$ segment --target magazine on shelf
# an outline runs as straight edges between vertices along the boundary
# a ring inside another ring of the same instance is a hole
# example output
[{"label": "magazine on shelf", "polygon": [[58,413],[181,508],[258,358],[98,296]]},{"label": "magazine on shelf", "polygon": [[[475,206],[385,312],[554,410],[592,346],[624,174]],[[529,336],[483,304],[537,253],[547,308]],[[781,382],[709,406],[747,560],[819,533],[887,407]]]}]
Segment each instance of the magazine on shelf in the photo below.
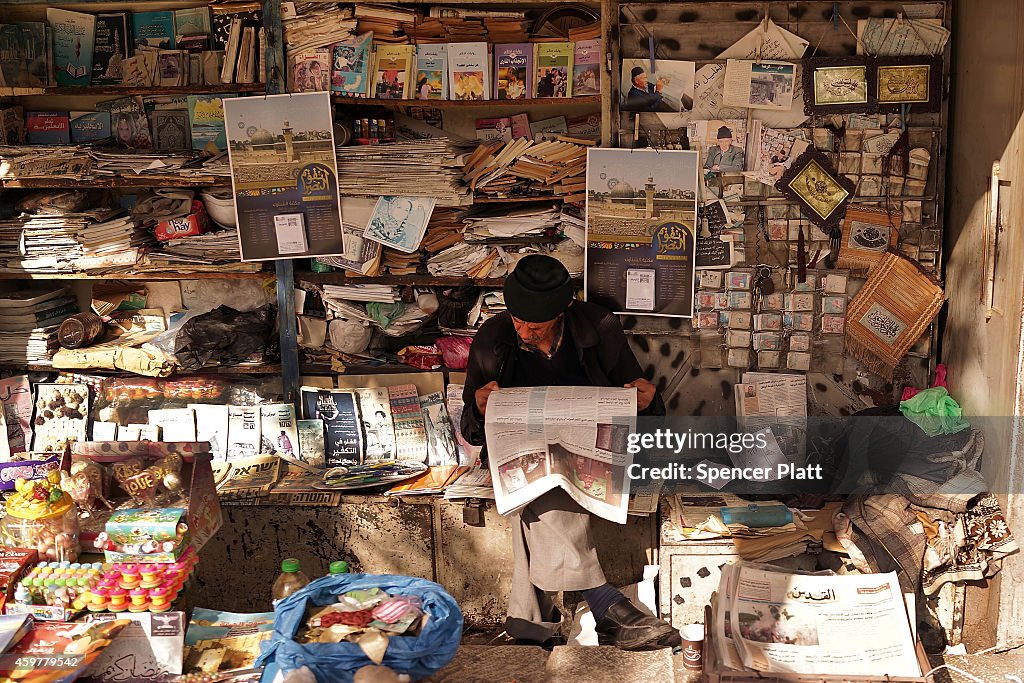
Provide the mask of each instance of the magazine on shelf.
[{"label": "magazine on shelf", "polygon": [[592,513],[617,523],[626,523],[630,484],[626,471],[633,459],[625,447],[637,414],[636,391],[632,389],[595,387],[531,387],[499,390],[491,393],[486,410],[485,430],[488,458],[499,513],[506,514],[520,508],[547,491],[560,486],[579,504]]}]

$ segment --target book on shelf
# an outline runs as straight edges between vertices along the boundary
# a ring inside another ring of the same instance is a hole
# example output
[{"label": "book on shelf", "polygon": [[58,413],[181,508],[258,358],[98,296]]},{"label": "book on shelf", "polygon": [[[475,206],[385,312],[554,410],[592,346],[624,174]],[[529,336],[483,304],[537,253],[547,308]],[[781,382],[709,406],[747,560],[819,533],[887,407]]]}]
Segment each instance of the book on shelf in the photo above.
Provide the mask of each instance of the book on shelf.
[{"label": "book on shelf", "polygon": [[448,96],[447,50],[445,44],[422,44],[416,46],[416,69],[414,98],[422,100],[446,100]]},{"label": "book on shelf", "polygon": [[234,19],[244,20],[259,26],[263,25],[261,1],[252,2],[238,2],[218,3],[210,5],[212,33],[212,45],[213,49],[225,50],[228,43]]},{"label": "book on shelf", "polygon": [[221,84],[220,77],[224,59],[224,52],[219,50],[210,50],[200,53],[201,83],[207,85],[217,85]]},{"label": "book on shelf", "polygon": [[187,97],[191,137],[193,149],[215,154],[226,149],[227,144],[223,105],[223,99],[236,97],[235,93],[221,95],[191,95]]},{"label": "book on shelf", "polygon": [[110,113],[105,111],[71,111],[70,116],[70,140],[72,144],[85,144],[109,139],[111,135]]},{"label": "book on shelf", "polygon": [[9,24],[0,24],[0,86],[9,87],[45,87],[50,83],[49,72],[51,63],[49,46],[51,29],[44,22],[17,22]]},{"label": "book on shelf", "polygon": [[120,84],[123,76],[123,62],[133,54],[130,14],[126,12],[97,13],[96,18],[92,80],[92,85],[103,85]]},{"label": "book on shelf", "polygon": [[369,82],[372,59],[372,31],[359,35],[332,45],[331,91],[334,95],[354,97],[367,97],[369,92]]},{"label": "book on shelf", "polygon": [[197,440],[209,442],[214,460],[225,460],[227,456],[227,444],[229,421],[228,406],[215,404],[187,404],[188,408],[192,409],[195,415]]},{"label": "book on shelf", "polygon": [[447,47],[450,99],[457,100],[490,100],[490,62],[487,43],[480,42],[470,43],[449,43]]},{"label": "book on shelf", "polygon": [[394,459],[396,455],[396,439],[388,388],[361,388],[355,390],[358,398],[364,436],[364,462]]},{"label": "book on shelf", "polygon": [[236,68],[238,61],[244,19],[237,17],[231,19],[229,34],[225,42],[224,55],[224,59],[220,76],[220,83],[234,83]]},{"label": "book on shelf", "polygon": [[582,40],[575,43],[573,70],[572,97],[600,95],[601,89],[601,40],[599,39]]},{"label": "book on shelf", "polygon": [[52,33],[52,59],[57,84],[62,86],[89,85],[92,73],[96,19],[94,15],[51,7],[46,10],[47,23]]},{"label": "book on shelf", "polygon": [[536,55],[536,67],[535,98],[566,98],[572,96],[572,78],[574,63],[574,44],[567,42],[538,43]]},{"label": "book on shelf", "polygon": [[53,145],[70,144],[70,120],[67,112],[26,112],[25,119],[26,136],[28,144]]},{"label": "book on shelf", "polygon": [[477,119],[475,123],[476,139],[483,141],[495,140],[506,142],[513,139],[512,123],[510,117],[501,117],[499,118],[487,118]]},{"label": "book on shelf", "polygon": [[398,459],[426,462],[428,454],[426,426],[416,384],[407,384],[388,387],[389,397],[396,438],[396,454]]},{"label": "book on shelf", "polygon": [[111,118],[111,127],[115,143],[119,146],[135,149],[152,149],[152,141],[147,114],[143,106],[141,97],[125,97],[114,100],[102,102],[97,105],[100,110],[109,111]]},{"label": "book on shelf", "polygon": [[360,464],[363,440],[358,400],[354,391],[348,390],[335,390],[310,387],[301,387],[302,415],[307,420],[322,420],[324,425],[325,462],[327,467],[333,467]]},{"label": "book on shelf", "polygon": [[157,151],[180,151],[192,149],[190,134],[189,117],[187,110],[156,110],[150,115],[152,128],[154,147]]},{"label": "book on shelf", "polygon": [[267,404],[259,406],[261,422],[261,453],[268,453],[278,455],[287,459],[301,461],[300,454],[299,436],[297,429],[295,407],[289,403]]},{"label": "book on shelf", "polygon": [[201,35],[206,36],[210,35],[212,29],[210,11],[208,6],[188,8],[173,10],[174,22],[174,31],[176,43],[181,37]]},{"label": "book on shelf", "polygon": [[313,92],[330,90],[331,63],[332,53],[331,48],[316,48],[301,51],[295,55],[294,60],[290,91],[295,92]]},{"label": "book on shelf", "polygon": [[176,36],[176,49],[192,54],[199,54],[210,49],[210,36],[206,35],[194,34],[196,35]]},{"label": "book on shelf", "polygon": [[494,88],[494,98],[501,100],[529,99],[533,97],[534,87],[533,81],[535,44],[529,43],[516,43],[494,45],[494,61],[495,65]]},{"label": "book on shelf", "polygon": [[[234,82],[243,84],[254,83],[261,79],[257,76],[257,65],[260,61],[258,57],[261,47],[259,41],[259,27],[248,24],[243,27],[240,47]],[[329,69],[324,73],[329,76]]]},{"label": "book on shelf", "polygon": [[137,46],[145,46],[160,49],[173,49],[175,46],[174,11],[152,11],[150,12],[134,12],[132,16],[132,23],[134,43]]},{"label": "book on shelf", "polygon": [[228,432],[227,455],[228,460],[242,458],[253,457],[260,454],[261,442],[261,423],[259,406],[238,406],[230,405],[228,409],[229,420],[228,425]]},{"label": "book on shelf", "polygon": [[157,85],[162,87],[186,85],[188,73],[188,54],[179,50],[160,50],[157,59],[158,78]]},{"label": "book on shelf", "polygon": [[416,60],[416,45],[378,45],[376,49],[376,56],[374,74],[374,97],[381,99],[410,99],[412,88],[412,77],[414,64]]},{"label": "book on shelf", "polygon": [[565,116],[557,116],[530,123],[530,132],[536,142],[545,139],[550,140],[559,135],[566,135],[568,131],[567,121]]},{"label": "book on shelf", "polygon": [[26,135],[24,110],[22,106],[18,105],[0,109],[0,144],[13,145],[21,145],[26,143]]},{"label": "book on shelf", "polygon": [[511,135],[513,139],[531,138],[530,125],[528,114],[524,112],[510,116]]}]

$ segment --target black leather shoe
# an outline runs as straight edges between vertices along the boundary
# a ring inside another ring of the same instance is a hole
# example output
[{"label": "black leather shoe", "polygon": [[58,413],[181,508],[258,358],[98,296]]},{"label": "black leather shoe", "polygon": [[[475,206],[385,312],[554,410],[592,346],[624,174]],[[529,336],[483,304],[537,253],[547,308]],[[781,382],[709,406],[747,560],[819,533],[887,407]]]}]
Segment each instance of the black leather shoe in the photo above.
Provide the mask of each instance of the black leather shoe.
[{"label": "black leather shoe", "polygon": [[604,616],[596,625],[600,645],[612,645],[622,650],[639,651],[681,646],[682,640],[679,632],[669,624],[655,617],[646,615],[635,607],[627,600],[623,600],[610,607]]}]

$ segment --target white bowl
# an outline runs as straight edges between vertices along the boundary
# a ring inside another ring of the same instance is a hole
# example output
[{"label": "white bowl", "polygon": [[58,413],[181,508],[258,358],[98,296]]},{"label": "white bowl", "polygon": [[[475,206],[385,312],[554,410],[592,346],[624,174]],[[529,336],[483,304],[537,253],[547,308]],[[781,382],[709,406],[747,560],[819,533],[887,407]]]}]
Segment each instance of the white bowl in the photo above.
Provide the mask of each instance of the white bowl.
[{"label": "white bowl", "polygon": [[210,193],[204,192],[201,195],[203,202],[209,215],[212,220],[222,227],[233,228],[237,227],[234,204],[234,200],[232,197],[224,198],[218,197]]}]

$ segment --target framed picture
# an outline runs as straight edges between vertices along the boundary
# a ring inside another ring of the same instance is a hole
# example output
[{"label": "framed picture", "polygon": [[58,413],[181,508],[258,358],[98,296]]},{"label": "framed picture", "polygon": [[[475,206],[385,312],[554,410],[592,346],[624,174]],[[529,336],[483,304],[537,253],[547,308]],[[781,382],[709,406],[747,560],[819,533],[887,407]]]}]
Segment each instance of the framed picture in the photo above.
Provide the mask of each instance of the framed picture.
[{"label": "framed picture", "polygon": [[887,113],[899,112],[903,105],[911,105],[912,111],[925,112],[934,112],[940,110],[941,98],[942,63],[940,59],[914,57],[908,58],[881,58],[874,60],[874,91],[878,110]]},{"label": "framed picture", "polygon": [[869,113],[874,110],[872,81],[874,72],[866,58],[860,57],[835,58],[825,57],[813,57],[805,60],[803,72],[803,81],[805,96],[804,112],[808,115],[839,113]]},{"label": "framed picture", "polygon": [[840,249],[836,266],[843,268],[870,268],[877,264],[888,250],[896,246],[902,221],[902,212],[898,209],[888,211],[884,208],[864,205],[851,205],[848,209],[841,225]]},{"label": "framed picture", "polygon": [[799,203],[805,215],[816,225],[827,231],[837,229],[846,209],[847,204],[854,193],[854,185],[849,179],[836,173],[827,157],[822,153],[813,149],[809,149],[795,159],[776,184],[776,188],[788,198]]}]

